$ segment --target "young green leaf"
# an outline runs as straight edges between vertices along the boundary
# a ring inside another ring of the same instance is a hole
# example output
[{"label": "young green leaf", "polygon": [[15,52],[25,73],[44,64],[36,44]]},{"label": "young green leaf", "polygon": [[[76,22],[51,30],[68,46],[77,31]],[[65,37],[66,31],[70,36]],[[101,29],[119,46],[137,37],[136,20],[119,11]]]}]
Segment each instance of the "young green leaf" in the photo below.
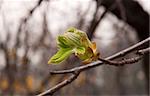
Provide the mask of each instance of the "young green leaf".
[{"label": "young green leaf", "polygon": [[58,47],[63,48],[68,48],[72,45],[71,44],[70,45],[66,37],[60,35],[59,37],[58,35],[57,41]]},{"label": "young green leaf", "polygon": [[72,27],[70,28],[62,35],[58,36],[57,41],[57,45],[58,43],[59,50],[48,62],[48,64],[55,63],[56,63],[56,64],[61,62],[66,59],[73,53],[75,53],[76,56],[82,60],[84,60],[84,62],[88,62],[88,63],[98,59],[99,53],[97,52],[96,43],[91,42],[88,38],[87,34],[84,32],[75,28]]},{"label": "young green leaf", "polygon": [[48,64],[54,63],[57,64],[68,58],[72,53],[72,49],[68,48],[61,48],[48,62]]}]

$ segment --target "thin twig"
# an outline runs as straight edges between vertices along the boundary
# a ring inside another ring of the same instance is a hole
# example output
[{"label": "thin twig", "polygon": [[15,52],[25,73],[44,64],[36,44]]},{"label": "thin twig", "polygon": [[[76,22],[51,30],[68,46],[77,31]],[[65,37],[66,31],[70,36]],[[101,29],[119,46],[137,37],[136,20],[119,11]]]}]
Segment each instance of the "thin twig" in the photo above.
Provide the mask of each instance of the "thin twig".
[{"label": "thin twig", "polygon": [[80,71],[77,71],[75,72],[67,79],[58,84],[50,89],[36,96],[46,96],[47,95],[52,96],[56,91],[69,84],[77,78],[80,73]]},{"label": "thin twig", "polygon": [[137,54],[142,55],[146,53],[150,50],[150,46],[149,48],[147,48],[140,50],[137,51]]},{"label": "thin twig", "polygon": [[19,46],[20,42],[19,37],[20,39],[20,35],[23,30],[24,27],[25,29],[25,26],[30,18],[31,18],[35,10],[42,4],[43,0],[38,0],[37,4],[31,9],[29,11],[25,18],[21,20],[20,24],[17,31],[16,41],[14,47],[17,48]]},{"label": "thin twig", "polygon": [[116,0],[117,5],[120,12],[121,17],[125,22],[127,20],[126,11],[125,7],[122,0]]},{"label": "thin twig", "polygon": [[106,64],[111,65],[118,66],[122,66],[128,64],[132,64],[138,62],[141,58],[142,60],[142,56],[137,56],[137,57],[126,59],[119,61],[115,61],[107,60],[100,58],[97,59],[99,60]]},{"label": "thin twig", "polygon": [[104,10],[104,11],[98,19],[97,17],[99,12],[98,12],[100,4],[101,6],[102,1],[100,2],[99,0],[95,2],[98,2],[96,4],[96,8],[95,12],[93,16],[93,20],[92,20],[90,25],[88,29],[87,36],[88,34],[89,39],[92,39],[94,33],[96,29],[96,28],[104,17],[105,17],[108,12],[108,11],[112,10],[116,7],[116,3],[113,3],[108,9]]}]

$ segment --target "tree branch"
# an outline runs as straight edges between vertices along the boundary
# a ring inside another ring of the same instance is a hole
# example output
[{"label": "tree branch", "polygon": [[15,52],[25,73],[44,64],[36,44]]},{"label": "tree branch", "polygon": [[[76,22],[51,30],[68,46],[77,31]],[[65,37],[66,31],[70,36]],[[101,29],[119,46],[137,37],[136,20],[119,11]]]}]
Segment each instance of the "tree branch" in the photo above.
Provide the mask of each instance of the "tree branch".
[{"label": "tree branch", "polygon": [[76,72],[72,73],[72,75],[67,79],[58,84],[50,89],[36,96],[46,96],[47,95],[52,96],[56,91],[69,84],[73,81],[79,76],[80,72],[81,71],[74,71]]},{"label": "tree branch", "polygon": [[[93,16],[93,20],[92,20],[90,25],[88,29],[87,36],[88,34],[89,39],[92,39],[95,31],[97,27],[101,21],[105,16],[108,11],[113,10],[116,6],[116,4],[115,3],[111,5],[108,9],[105,9],[103,13],[102,13],[100,17],[98,15],[99,5],[100,6],[102,2],[101,2],[98,0],[96,0],[97,4],[96,2],[96,8],[95,12]],[[98,16],[99,18],[96,17]]]},{"label": "tree branch", "polygon": [[[110,65],[116,65],[114,66],[119,65],[132,64],[139,61],[141,59],[141,55],[142,57],[145,53],[150,52],[150,48],[142,49],[140,50],[139,48],[150,41],[150,37],[130,47],[115,54],[111,56],[106,58],[107,59],[98,59],[101,61],[96,61],[87,65],[82,65],[84,66],[77,67],[67,70],[55,71],[51,71],[51,73],[50,71],[51,75],[58,74],[64,74],[71,73],[72,75],[67,79],[63,81],[55,86],[44,92],[38,95],[39,96],[52,95],[57,91],[63,87],[69,84],[77,78],[80,73],[80,72],[93,68],[97,66],[99,66],[105,63],[109,64]],[[124,56],[129,53],[134,51],[138,51],[136,53],[136,55],[138,55],[137,57],[123,60],[121,61],[111,61],[111,60]]]},{"label": "tree branch", "polygon": [[20,39],[20,35],[23,29],[28,21],[32,16],[35,10],[42,4],[43,0],[38,0],[37,4],[31,9],[29,11],[27,15],[25,15],[27,16],[23,18],[25,19],[22,19],[18,28],[17,32],[16,41],[14,47],[17,48],[19,46],[20,42],[19,37]]},{"label": "tree branch", "polygon": [[115,61],[107,60],[100,58],[97,59],[99,60],[106,64],[111,65],[118,66],[122,66],[126,64],[132,64],[138,62],[141,58],[142,60],[142,56],[137,56],[137,57],[126,59],[119,61]]}]

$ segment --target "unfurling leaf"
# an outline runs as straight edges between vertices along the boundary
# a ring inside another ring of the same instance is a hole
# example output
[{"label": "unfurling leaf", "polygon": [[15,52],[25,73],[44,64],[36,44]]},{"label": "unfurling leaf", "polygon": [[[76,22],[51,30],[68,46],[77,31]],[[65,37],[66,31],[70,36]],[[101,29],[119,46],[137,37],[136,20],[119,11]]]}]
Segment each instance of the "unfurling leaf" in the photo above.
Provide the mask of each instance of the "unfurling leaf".
[{"label": "unfurling leaf", "polygon": [[57,41],[58,46],[59,48],[58,52],[53,56],[51,58],[48,62],[48,64],[54,63],[57,64],[63,61],[69,57],[72,53],[75,53],[76,56],[82,60],[83,60],[84,63],[89,63],[93,61],[98,59],[99,55],[99,53],[97,51],[96,44],[95,42],[91,42],[88,38],[87,34],[84,32],[75,28],[72,27],[70,28],[62,35],[58,36]]},{"label": "unfurling leaf", "polygon": [[73,49],[67,48],[61,48],[48,62],[48,64],[53,63],[59,63],[66,59],[73,53],[72,50]]}]

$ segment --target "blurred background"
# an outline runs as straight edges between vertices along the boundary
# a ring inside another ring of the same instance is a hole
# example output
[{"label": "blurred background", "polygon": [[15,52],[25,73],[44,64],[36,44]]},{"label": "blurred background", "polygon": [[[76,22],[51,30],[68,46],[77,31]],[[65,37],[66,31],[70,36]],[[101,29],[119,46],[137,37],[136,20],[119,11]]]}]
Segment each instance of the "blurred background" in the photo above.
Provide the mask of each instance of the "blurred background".
[{"label": "blurred background", "polygon": [[[30,96],[38,94],[52,87],[68,77],[68,75],[60,75],[50,76],[50,70],[60,70],[67,69],[83,65],[79,59],[72,55],[72,56],[60,65],[48,65],[47,62],[52,55],[57,51],[56,39],[57,35],[63,34],[67,28],[72,27],[72,26],[84,31],[88,34],[89,38],[97,43],[98,50],[103,58],[109,56],[118,52],[148,37],[149,37],[149,24],[150,4],[149,0],[0,0],[0,96]],[[103,65],[98,67],[81,73],[77,79],[73,82],[54,94],[54,96],[110,96],[123,95],[128,96],[132,95],[139,96],[148,95],[149,87],[149,66],[148,55],[143,60],[135,64],[118,67],[107,65]],[[134,57],[134,54],[129,54],[126,58]]]}]

